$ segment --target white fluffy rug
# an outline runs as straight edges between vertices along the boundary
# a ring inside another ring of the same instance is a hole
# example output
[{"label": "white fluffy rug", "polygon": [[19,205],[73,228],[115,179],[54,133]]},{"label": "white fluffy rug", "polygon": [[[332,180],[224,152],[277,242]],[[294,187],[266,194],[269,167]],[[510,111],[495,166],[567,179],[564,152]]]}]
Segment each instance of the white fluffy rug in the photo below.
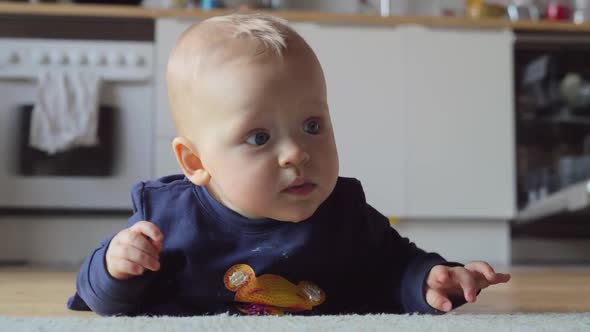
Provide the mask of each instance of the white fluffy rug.
[{"label": "white fluffy rug", "polygon": [[144,317],[130,318],[126,317],[104,318],[70,318],[66,317],[44,318],[18,318],[0,317],[0,331],[20,332],[43,331],[164,331],[237,331],[241,332],[254,331],[275,331],[279,332],[298,331],[392,331],[472,331],[480,332],[491,331],[581,331],[590,332],[590,313],[573,313],[571,314],[534,314],[488,315],[453,314],[441,316],[393,315],[376,315],[360,316],[356,315],[301,317],[294,316],[274,317],[251,317],[220,315],[216,316],[183,318],[163,317]]}]

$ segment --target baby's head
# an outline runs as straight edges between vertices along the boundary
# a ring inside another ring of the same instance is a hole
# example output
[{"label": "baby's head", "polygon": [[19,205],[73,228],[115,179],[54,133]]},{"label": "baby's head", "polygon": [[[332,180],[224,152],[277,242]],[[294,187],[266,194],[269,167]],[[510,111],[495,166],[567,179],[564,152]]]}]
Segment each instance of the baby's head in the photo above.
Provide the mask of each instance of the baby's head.
[{"label": "baby's head", "polygon": [[169,59],[167,71],[168,94],[171,112],[177,132],[173,147],[177,160],[187,178],[196,185],[205,186],[214,198],[229,208],[248,218],[270,218],[283,221],[298,222],[310,217],[334,189],[338,175],[338,157],[327,102],[325,81],[321,67],[314,53],[305,41],[282,20],[258,14],[234,15],[211,18],[186,30],[179,40]]}]

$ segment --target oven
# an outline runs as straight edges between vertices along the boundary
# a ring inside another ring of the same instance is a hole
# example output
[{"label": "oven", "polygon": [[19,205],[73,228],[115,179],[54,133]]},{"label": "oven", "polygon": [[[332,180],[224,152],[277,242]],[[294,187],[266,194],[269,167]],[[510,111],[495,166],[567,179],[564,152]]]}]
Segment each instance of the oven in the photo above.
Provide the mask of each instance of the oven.
[{"label": "oven", "polygon": [[[0,210],[89,210],[112,211],[131,209],[130,188],[135,182],[153,177],[154,153],[153,129],[155,116],[154,45],[153,20],[135,18],[62,17],[56,16],[0,16]],[[39,95],[38,75],[46,70],[92,72],[100,79],[95,124],[97,144],[85,146],[74,146],[58,151],[46,151],[33,146],[31,138],[33,106]]]}]

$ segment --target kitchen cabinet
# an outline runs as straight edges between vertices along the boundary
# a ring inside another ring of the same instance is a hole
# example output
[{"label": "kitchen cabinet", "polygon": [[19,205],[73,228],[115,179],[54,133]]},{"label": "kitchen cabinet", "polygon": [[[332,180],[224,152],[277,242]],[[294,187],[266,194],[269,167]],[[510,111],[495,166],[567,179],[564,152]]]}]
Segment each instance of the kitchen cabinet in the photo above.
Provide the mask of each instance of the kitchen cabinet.
[{"label": "kitchen cabinet", "polygon": [[416,26],[386,27],[354,27],[330,25],[293,24],[316,52],[323,65],[328,85],[329,101],[339,148],[342,175],[358,177],[363,183],[369,202],[386,215],[418,219],[446,218],[507,220],[514,215],[515,205],[514,174],[514,141],[512,71],[512,32],[507,30],[471,30],[435,29]]},{"label": "kitchen cabinet", "polygon": [[406,216],[414,218],[450,217],[459,218],[510,219],[515,213],[515,170],[513,92],[513,33],[508,30],[461,30],[415,27],[406,27],[406,106],[407,145],[405,158],[406,166]]}]

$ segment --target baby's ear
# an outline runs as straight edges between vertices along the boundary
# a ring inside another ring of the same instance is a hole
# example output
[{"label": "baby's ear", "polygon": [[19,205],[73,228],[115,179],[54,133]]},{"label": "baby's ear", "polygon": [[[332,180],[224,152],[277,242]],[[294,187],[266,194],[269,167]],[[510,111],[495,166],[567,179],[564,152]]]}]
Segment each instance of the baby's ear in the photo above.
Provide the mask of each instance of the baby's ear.
[{"label": "baby's ear", "polygon": [[189,140],[183,137],[175,137],[172,143],[173,150],[178,163],[186,177],[193,183],[196,185],[203,186],[208,184],[210,180],[210,175],[206,169],[205,169],[192,144]]}]

